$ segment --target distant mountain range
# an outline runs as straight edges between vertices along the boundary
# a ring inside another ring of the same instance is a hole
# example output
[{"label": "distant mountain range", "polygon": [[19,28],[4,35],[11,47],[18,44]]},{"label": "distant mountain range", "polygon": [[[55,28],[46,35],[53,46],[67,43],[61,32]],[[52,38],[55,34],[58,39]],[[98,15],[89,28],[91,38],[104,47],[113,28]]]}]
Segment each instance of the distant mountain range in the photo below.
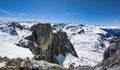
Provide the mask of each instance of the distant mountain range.
[{"label": "distant mountain range", "polygon": [[49,62],[59,64],[67,68],[69,68],[70,65],[72,65],[75,67],[77,67],[81,65],[89,65],[94,66],[96,65],[103,60],[103,55],[106,48],[108,48],[111,43],[109,41],[110,39],[115,38],[119,38],[120,36],[120,27],[118,26],[98,26],[92,25],[74,24],[55,23],[48,23],[28,22],[23,21],[21,22],[1,22],[0,25],[0,55],[1,57],[16,58],[20,58],[25,59],[23,58],[29,57],[30,59],[33,58],[36,60],[45,60]]}]

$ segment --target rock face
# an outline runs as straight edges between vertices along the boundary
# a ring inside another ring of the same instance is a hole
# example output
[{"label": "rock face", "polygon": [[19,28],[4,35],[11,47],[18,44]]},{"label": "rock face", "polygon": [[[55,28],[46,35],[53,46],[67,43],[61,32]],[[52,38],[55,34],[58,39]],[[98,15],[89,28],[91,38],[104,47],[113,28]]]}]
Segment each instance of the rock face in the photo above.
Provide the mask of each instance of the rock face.
[{"label": "rock face", "polygon": [[[58,60],[60,60],[60,59],[64,59],[64,57],[66,57],[68,53],[71,53],[73,56],[78,57],[76,52],[75,52],[73,45],[71,44],[70,40],[68,39],[67,34],[64,32],[59,31],[59,32],[53,34],[53,43],[52,43],[51,53],[52,53],[52,60],[56,63],[56,62],[58,63],[61,64],[61,62],[63,62],[63,60],[59,61]],[[57,57],[62,56],[63,57],[57,58]],[[56,59],[57,58],[57,59]],[[57,61],[56,61],[57,60]]]},{"label": "rock face", "polygon": [[56,57],[60,55],[58,54],[62,54],[65,58],[69,52],[70,53],[74,56],[77,57],[78,57],[75,51],[73,46],[68,38],[66,33],[61,31],[56,32],[58,33],[53,33],[52,30],[52,28],[50,24],[42,24],[40,23],[31,27],[32,35],[29,36],[24,39],[27,40],[27,46],[25,42],[26,41],[20,40],[22,41],[18,41],[20,42],[16,45],[21,46],[27,48],[29,48],[35,56],[34,58],[38,60],[47,60],[49,62],[61,64],[59,62],[59,59]]},{"label": "rock face", "polygon": [[120,38],[113,38],[115,39],[111,39],[110,42],[110,46],[105,50],[104,54],[103,58],[104,57],[102,62],[96,66],[96,69],[101,70],[105,69],[106,70],[120,70]]},{"label": "rock face", "polygon": [[31,31],[33,31],[32,35],[28,37],[28,40],[30,40],[34,42],[41,48],[43,53],[48,49],[49,46],[50,48],[52,41],[53,36],[52,38],[53,34],[52,32],[51,25],[49,24],[37,24],[39,25],[34,25],[31,29]]},{"label": "rock face", "polygon": [[[27,39],[33,42],[37,45],[40,50],[36,50],[32,53],[37,52],[35,55],[38,55],[40,56],[37,56],[36,60],[37,59],[49,60],[47,61],[52,62],[50,58],[51,56],[51,48],[52,44],[51,46],[53,38],[52,28],[51,30],[51,25],[49,24],[36,24],[38,25],[33,25],[35,26],[31,27],[31,31],[33,31],[32,35],[26,38]],[[34,45],[33,43],[32,45]]]},{"label": "rock face", "polygon": [[[53,44],[52,43],[53,48],[52,49],[56,51],[52,52],[55,54],[58,55],[60,53],[62,53],[65,57],[66,53],[70,53],[76,57],[78,57],[75,51],[73,46],[67,36],[66,32],[62,32],[60,31],[56,33],[54,33],[53,37],[54,35]],[[56,53],[54,53],[54,52],[58,52]]]}]

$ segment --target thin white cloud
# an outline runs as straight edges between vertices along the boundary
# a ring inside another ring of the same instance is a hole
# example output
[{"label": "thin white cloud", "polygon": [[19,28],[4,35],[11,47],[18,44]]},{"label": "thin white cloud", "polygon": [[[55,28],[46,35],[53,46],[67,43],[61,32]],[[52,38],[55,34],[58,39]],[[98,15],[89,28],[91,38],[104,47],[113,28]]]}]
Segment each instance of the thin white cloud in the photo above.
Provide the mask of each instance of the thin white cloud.
[{"label": "thin white cloud", "polygon": [[70,15],[72,13],[68,12],[66,12],[62,14],[66,15]]},{"label": "thin white cloud", "polygon": [[16,16],[14,14],[3,9],[0,9],[0,13],[1,12],[7,15],[14,16]]},{"label": "thin white cloud", "polygon": [[25,13],[18,13],[19,16],[27,16],[27,14]]},{"label": "thin white cloud", "polygon": [[64,12],[60,14],[63,16],[76,16],[78,14],[71,12]]},{"label": "thin white cloud", "polygon": [[117,23],[119,21],[117,19],[113,21]]}]

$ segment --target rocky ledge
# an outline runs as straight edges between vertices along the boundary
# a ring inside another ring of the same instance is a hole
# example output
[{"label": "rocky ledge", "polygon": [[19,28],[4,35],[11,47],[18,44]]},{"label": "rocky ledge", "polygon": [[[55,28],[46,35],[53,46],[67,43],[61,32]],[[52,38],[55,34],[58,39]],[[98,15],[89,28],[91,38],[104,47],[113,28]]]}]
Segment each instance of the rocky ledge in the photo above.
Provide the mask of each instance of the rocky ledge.
[{"label": "rocky ledge", "polygon": [[39,60],[41,61],[36,60],[32,60],[28,58],[24,59],[17,58],[15,59],[10,59],[6,57],[2,57],[4,58],[0,57],[0,63],[4,63],[4,66],[2,67],[0,67],[0,70],[69,70],[59,65],[51,63],[45,62],[47,61]]}]

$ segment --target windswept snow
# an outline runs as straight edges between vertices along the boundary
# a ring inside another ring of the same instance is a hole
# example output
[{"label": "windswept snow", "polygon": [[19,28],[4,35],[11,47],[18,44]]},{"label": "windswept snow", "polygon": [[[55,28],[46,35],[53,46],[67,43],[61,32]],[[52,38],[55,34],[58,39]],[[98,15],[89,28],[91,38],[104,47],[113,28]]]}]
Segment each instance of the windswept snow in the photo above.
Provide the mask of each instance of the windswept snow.
[{"label": "windswept snow", "polygon": [[19,40],[19,37],[15,36],[12,36],[8,35],[5,33],[0,32],[0,56],[3,57],[8,56],[6,57],[13,58],[18,58],[18,57],[22,58],[26,58],[27,57],[32,58],[33,56],[32,52],[28,49],[26,48],[19,47],[14,44],[16,42]]},{"label": "windswept snow", "polygon": [[33,56],[33,55],[30,50],[25,48],[19,47],[9,42],[0,42],[0,56],[3,57],[8,56],[6,57],[13,58],[19,58],[17,57],[21,58],[25,58],[28,57],[32,58]]}]

